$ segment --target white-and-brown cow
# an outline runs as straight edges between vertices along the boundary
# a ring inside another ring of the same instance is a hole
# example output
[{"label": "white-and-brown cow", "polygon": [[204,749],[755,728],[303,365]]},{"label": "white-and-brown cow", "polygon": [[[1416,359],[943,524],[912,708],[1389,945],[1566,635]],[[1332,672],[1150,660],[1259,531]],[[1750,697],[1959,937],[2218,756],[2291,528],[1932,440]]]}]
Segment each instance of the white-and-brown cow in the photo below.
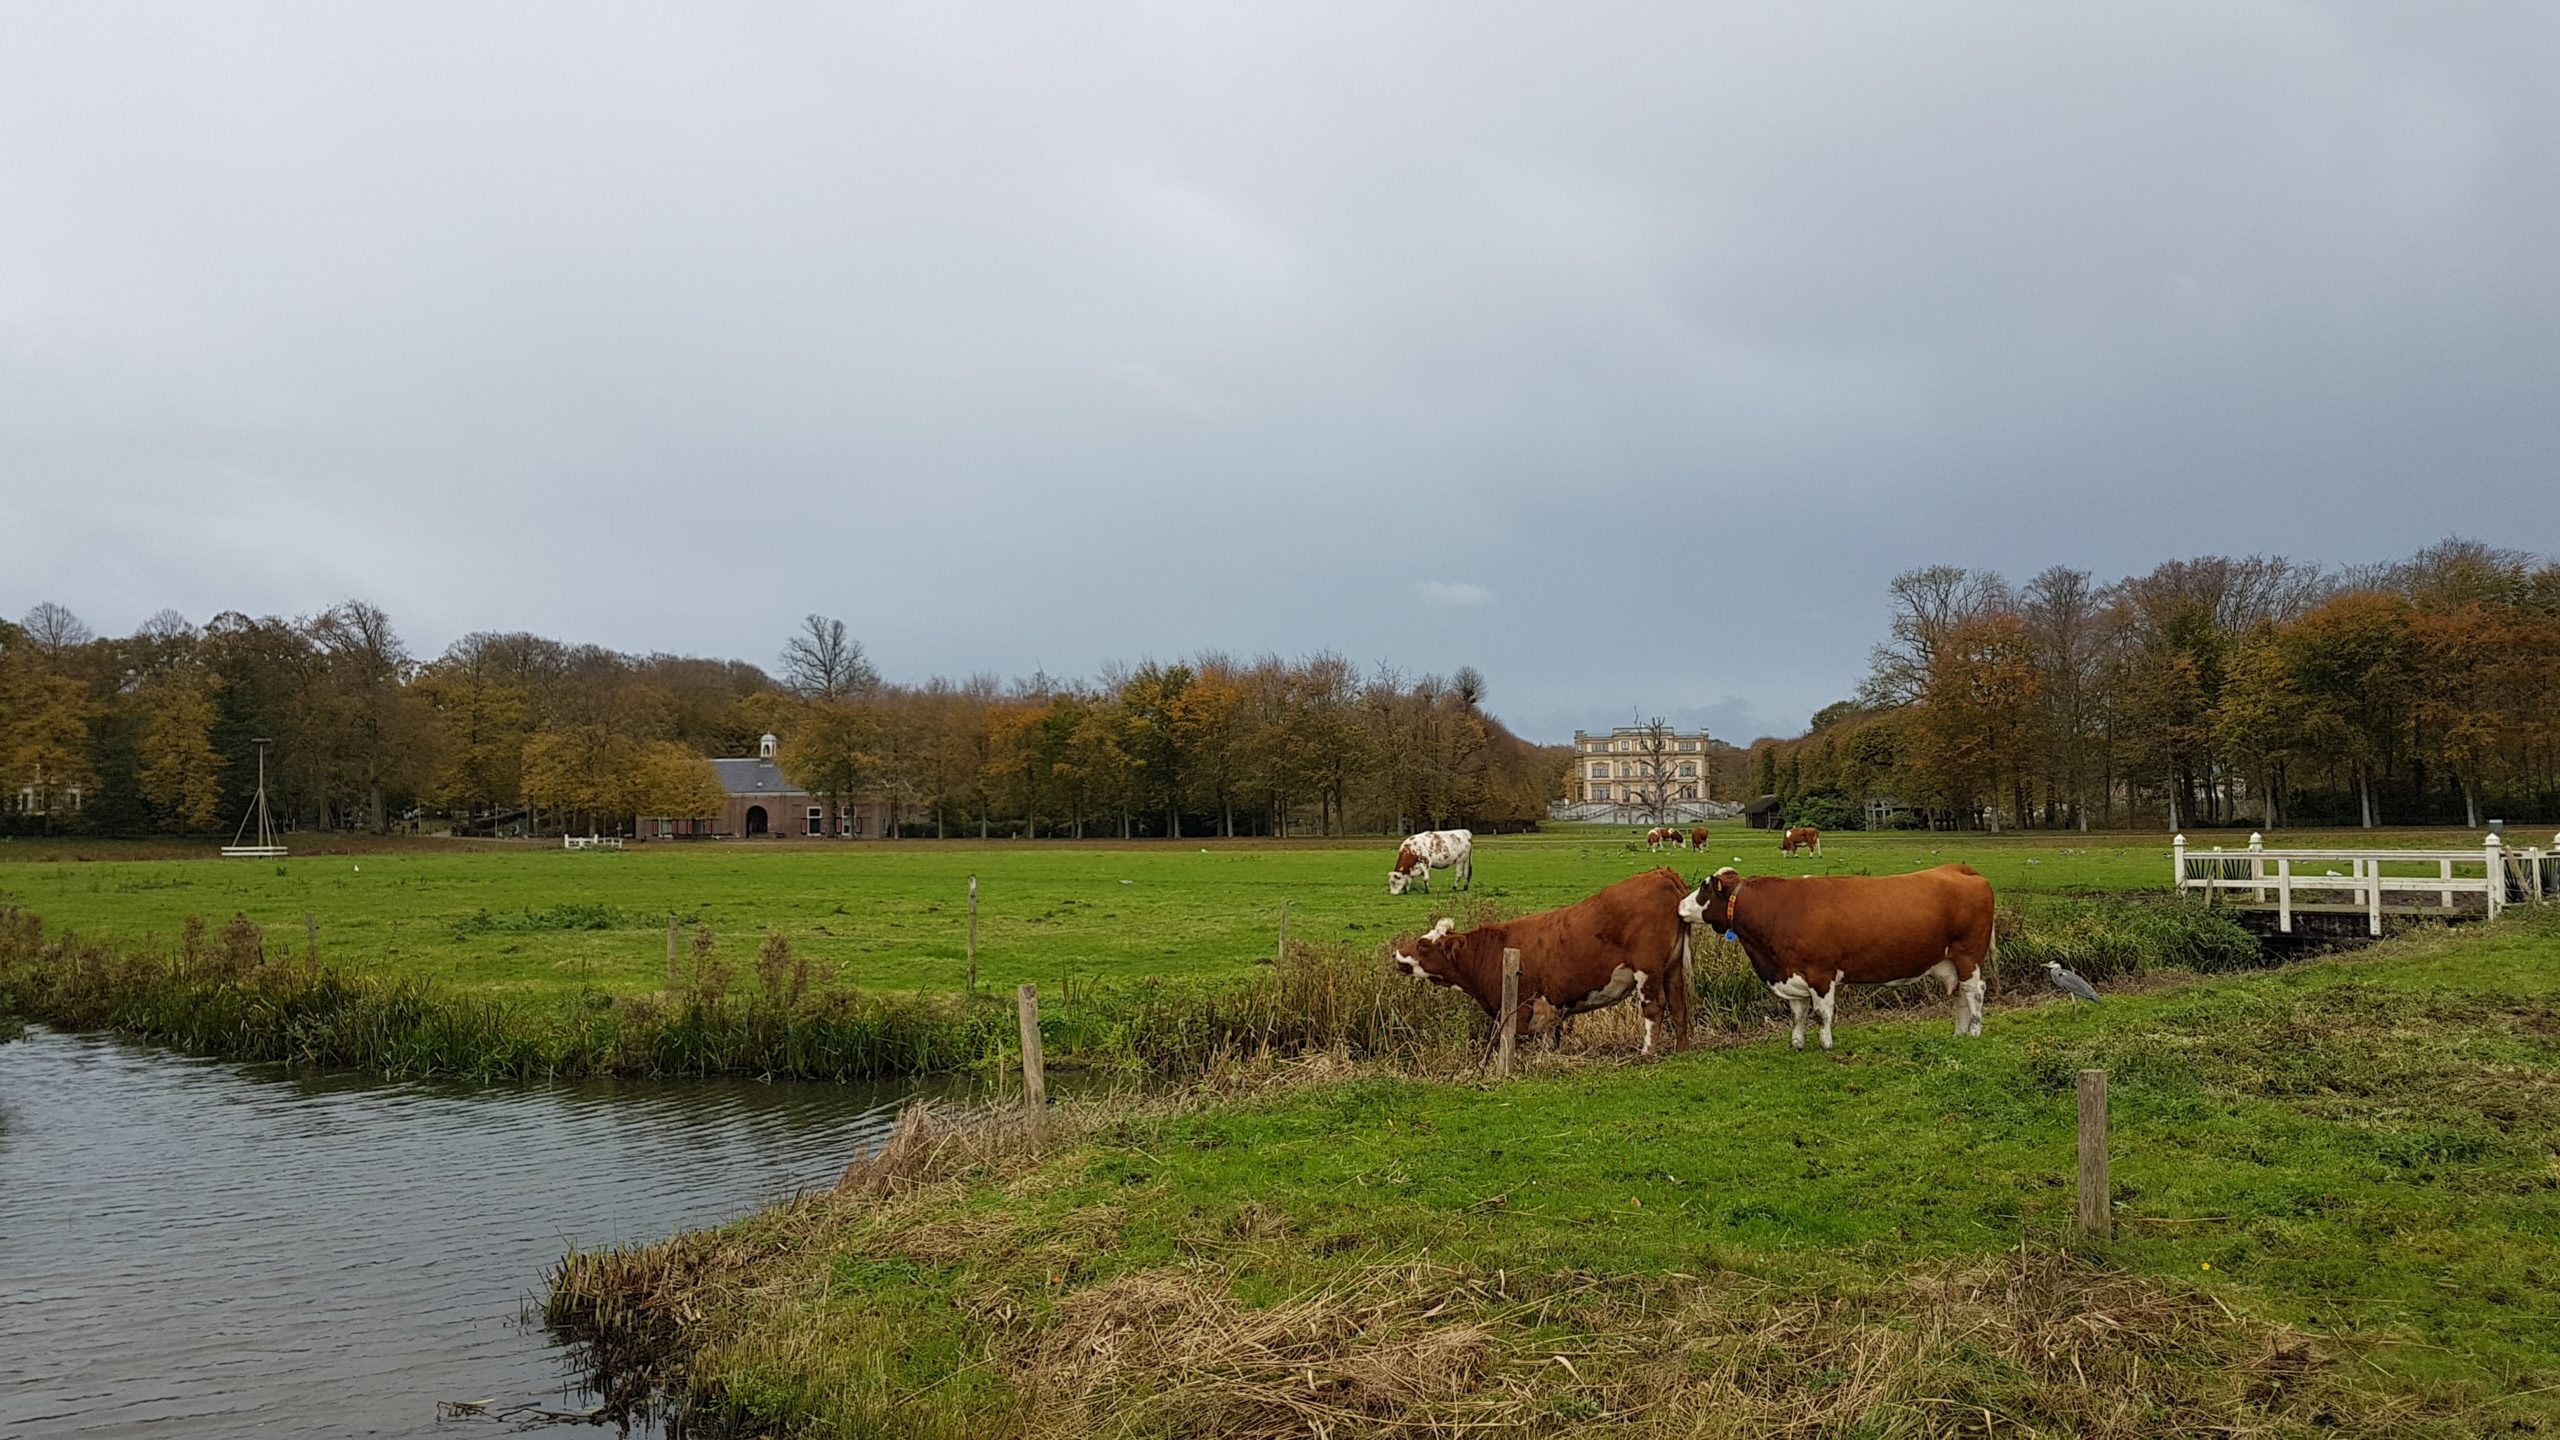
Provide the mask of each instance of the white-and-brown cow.
[{"label": "white-and-brown cow", "polygon": [[1402,895],[1410,888],[1429,893],[1431,869],[1452,869],[1455,888],[1471,889],[1472,863],[1472,832],[1466,828],[1416,833],[1403,840],[1389,877],[1388,887],[1390,895]]},{"label": "white-and-brown cow", "polygon": [[1809,849],[1812,854],[1818,857],[1822,854],[1820,829],[1809,825],[1788,828],[1783,837],[1780,848],[1783,855],[1793,856],[1800,850]]},{"label": "white-and-brown cow", "polygon": [[1985,983],[1980,973],[1993,945],[1994,896],[1989,883],[1967,865],[1954,863],[1906,875],[1742,878],[1729,866],[1700,883],[1679,907],[1682,920],[1742,943],[1755,972],[1794,1012],[1793,1044],[1801,1051],[1808,1009],[1819,1016],[1821,1045],[1829,1050],[1840,984],[1878,984],[1927,976],[1941,980],[1956,999],[1954,1022],[1957,1035],[1980,1034]]},{"label": "white-and-brown cow", "polygon": [[1459,933],[1448,918],[1394,953],[1395,966],[1407,975],[1464,990],[1491,1016],[1499,1017],[1504,949],[1520,951],[1515,1033],[1525,1038],[1536,1000],[1543,1000],[1563,1018],[1633,999],[1645,1017],[1644,1051],[1651,1053],[1656,1024],[1668,1017],[1674,1048],[1686,1049],[1690,1032],[1689,929],[1679,916],[1689,886],[1667,866],[1622,880],[1573,905]]},{"label": "white-and-brown cow", "polygon": [[1658,852],[1667,846],[1678,849],[1684,842],[1680,831],[1669,827],[1655,827],[1647,832],[1645,839],[1648,851]]}]

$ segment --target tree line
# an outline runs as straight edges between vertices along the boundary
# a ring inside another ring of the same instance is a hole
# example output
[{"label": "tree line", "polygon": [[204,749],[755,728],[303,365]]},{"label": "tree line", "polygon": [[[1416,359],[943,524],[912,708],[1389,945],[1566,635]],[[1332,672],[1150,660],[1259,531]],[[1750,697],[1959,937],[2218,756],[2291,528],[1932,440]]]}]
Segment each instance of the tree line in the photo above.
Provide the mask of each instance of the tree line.
[{"label": "tree line", "polygon": [[2054,827],[2463,823],[2560,815],[2560,565],[2526,553],[2451,538],[2398,563],[2334,571],[2276,557],[2191,558],[2104,585],[2082,570],[2056,566],[2015,587],[1995,573],[1943,565],[1909,571],[1890,583],[1891,625],[1856,696],[1817,713],[1807,736],[1755,743],[1749,760],[1758,783],[1799,824]]},{"label": "tree line", "polygon": [[1360,669],[1336,654],[1113,664],[1092,680],[968,678],[886,682],[842,622],[813,614],[783,647],[778,675],[743,661],[620,652],[523,633],[472,633],[429,660],[412,656],[381,609],[352,600],[305,618],[221,614],[199,627],[165,610],[128,637],[100,637],[61,606],[41,604],[0,636],[0,828],[114,834],[217,832],[248,811],[264,743],[269,806],[286,827],[374,830],[431,823],[478,831],[626,829],[635,816],[712,816],[723,794],[709,757],[755,755],[761,735],[780,736],[779,761],[791,781],[830,801],[886,806],[897,833],[1072,836],[1327,834],[1534,823],[1559,791],[1567,750],[1524,742],[1484,709],[1485,680],[1471,668],[1446,677]]}]

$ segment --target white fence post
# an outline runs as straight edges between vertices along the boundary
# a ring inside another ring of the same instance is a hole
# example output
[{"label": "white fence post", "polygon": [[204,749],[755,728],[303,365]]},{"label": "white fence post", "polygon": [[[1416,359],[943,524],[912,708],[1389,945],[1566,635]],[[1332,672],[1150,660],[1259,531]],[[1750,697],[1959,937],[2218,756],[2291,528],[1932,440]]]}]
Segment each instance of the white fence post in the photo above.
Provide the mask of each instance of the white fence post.
[{"label": "white fence post", "polygon": [[2487,866],[2487,918],[2495,920],[2504,908],[2507,877],[2500,836],[2492,832],[2486,839],[2484,848]]},{"label": "white fence post", "polygon": [[2287,857],[2278,859],[2278,884],[2280,933],[2292,933],[2293,876],[2291,859]]},{"label": "white fence post", "polygon": [[2185,852],[2186,842],[2182,832],[2173,836],[2173,886],[2182,899],[2187,886],[2187,877],[2185,861]]},{"label": "white fence post", "polygon": [[2381,864],[2379,858],[2363,861],[2360,868],[2365,877],[2370,935],[2377,938],[2383,935],[2382,916],[2382,887]]},{"label": "white fence post", "polygon": [[2263,882],[2265,878],[2264,861],[2260,853],[2264,848],[2263,833],[2253,832],[2250,838],[2249,848],[2252,853],[2251,864],[2251,879],[2256,882],[2253,892],[2253,902],[2263,903],[2266,897]]}]

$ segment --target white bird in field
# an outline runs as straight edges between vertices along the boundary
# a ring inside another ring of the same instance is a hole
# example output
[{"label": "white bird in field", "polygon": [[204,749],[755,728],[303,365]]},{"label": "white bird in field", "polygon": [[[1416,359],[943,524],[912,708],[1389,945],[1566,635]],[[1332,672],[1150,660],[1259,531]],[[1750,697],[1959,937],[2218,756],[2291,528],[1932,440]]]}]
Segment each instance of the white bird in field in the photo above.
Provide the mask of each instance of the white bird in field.
[{"label": "white bird in field", "polygon": [[2100,996],[2093,986],[2081,976],[2063,966],[2057,961],[2048,961],[2046,965],[2051,983],[2072,998],[2075,1007],[2083,999],[2093,1003],[2100,1002]]}]

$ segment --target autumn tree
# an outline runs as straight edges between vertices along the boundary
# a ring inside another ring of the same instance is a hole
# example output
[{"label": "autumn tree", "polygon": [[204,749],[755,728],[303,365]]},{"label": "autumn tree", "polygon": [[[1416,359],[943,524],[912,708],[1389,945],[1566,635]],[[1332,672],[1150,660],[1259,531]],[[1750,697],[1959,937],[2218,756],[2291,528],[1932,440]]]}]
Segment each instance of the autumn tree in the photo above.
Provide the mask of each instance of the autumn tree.
[{"label": "autumn tree", "polygon": [[385,612],[366,602],[352,599],[320,615],[308,628],[322,658],[327,685],[322,698],[334,732],[329,738],[330,751],[343,766],[341,784],[361,805],[366,827],[378,832],[387,827],[387,794],[417,789],[426,776],[426,718],[418,699],[407,689],[415,667]]},{"label": "autumn tree", "polygon": [[680,743],[661,740],[641,746],[635,761],[634,793],[630,797],[636,815],[699,819],[717,816],[728,798],[714,766],[704,757]]},{"label": "autumn tree", "polygon": [[880,773],[878,716],[872,706],[843,699],[816,699],[805,705],[792,724],[787,742],[780,747],[778,762],[786,778],[825,802],[838,816],[877,781]]},{"label": "autumn tree", "polygon": [[2282,630],[2284,656],[2301,689],[2307,744],[2346,766],[2359,806],[2360,823],[2368,829],[2382,822],[2374,791],[2377,774],[2392,759],[2405,734],[2414,687],[2408,601],[2397,593],[2352,590],[2327,601]]},{"label": "autumn tree", "polygon": [[533,736],[524,747],[523,790],[529,802],[562,818],[564,832],[573,815],[593,832],[608,818],[619,821],[642,812],[640,776],[643,746],[600,725],[579,725],[546,730]]},{"label": "autumn tree", "polygon": [[[58,639],[66,630],[55,621],[52,644],[37,638],[34,631],[12,626],[0,631],[0,802],[39,816],[44,827],[51,830],[62,817],[79,809],[96,790],[97,778],[91,763],[91,724],[100,711],[87,684],[66,670],[69,653]],[[48,620],[41,605],[30,619]]]},{"label": "autumn tree", "polygon": [[215,827],[221,815],[223,757],[213,746],[213,732],[219,713],[212,694],[218,680],[206,668],[191,665],[163,670],[138,687],[132,698],[142,717],[138,746],[140,764],[136,780],[141,794],[158,812],[162,829],[200,833]]},{"label": "autumn tree", "polygon": [[1964,811],[1987,799],[1992,831],[1998,832],[2004,799],[2022,818],[2027,808],[2023,787],[2037,717],[2033,705],[2042,685],[2035,649],[2020,615],[1998,610],[1970,616],[1942,635],[1932,654],[1915,724],[1940,797]]},{"label": "autumn tree", "polygon": [[1118,699],[1122,715],[1121,751],[1128,756],[1143,802],[1162,806],[1168,838],[1181,838],[1181,807],[1188,770],[1187,733],[1181,700],[1195,676],[1186,664],[1162,665],[1149,660],[1130,673],[1119,689]]}]

